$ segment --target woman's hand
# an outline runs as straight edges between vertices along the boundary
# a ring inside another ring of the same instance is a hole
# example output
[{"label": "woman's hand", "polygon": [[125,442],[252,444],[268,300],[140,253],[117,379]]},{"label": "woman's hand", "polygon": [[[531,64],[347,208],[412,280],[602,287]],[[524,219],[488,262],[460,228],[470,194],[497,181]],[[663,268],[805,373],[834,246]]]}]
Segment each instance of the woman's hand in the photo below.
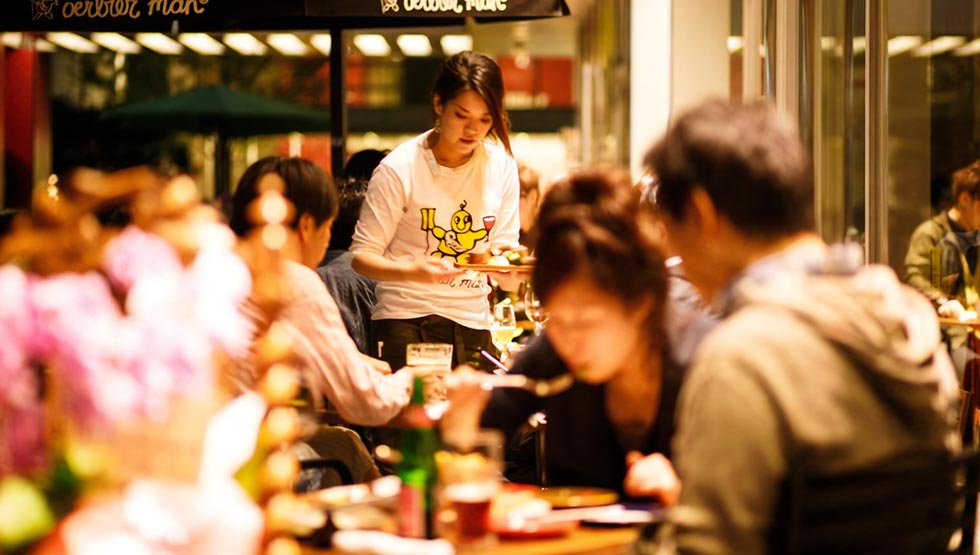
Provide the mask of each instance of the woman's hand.
[{"label": "woman's hand", "polygon": [[627,466],[627,473],[624,483],[624,492],[631,497],[658,497],[664,505],[669,507],[676,504],[680,495],[681,483],[674,470],[670,461],[660,453],[655,453],[645,456],[637,451],[632,451],[627,454],[626,462]]},{"label": "woman's hand", "polygon": [[464,365],[457,368],[445,381],[447,388],[449,407],[441,419],[442,435],[448,441],[457,445],[466,445],[474,439],[479,428],[482,414],[490,398],[490,390],[483,386],[479,378],[485,374],[468,365]]},{"label": "woman's hand", "polygon": [[491,271],[487,273],[497,284],[501,290],[509,292],[517,290],[525,280],[525,276],[522,275],[515,271]]}]

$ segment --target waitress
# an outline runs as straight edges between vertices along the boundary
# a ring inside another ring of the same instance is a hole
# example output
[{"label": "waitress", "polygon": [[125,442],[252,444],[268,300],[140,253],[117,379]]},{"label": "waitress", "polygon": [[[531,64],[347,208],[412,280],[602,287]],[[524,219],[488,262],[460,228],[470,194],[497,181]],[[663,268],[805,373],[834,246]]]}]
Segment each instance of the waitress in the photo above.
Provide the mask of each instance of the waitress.
[{"label": "waitress", "polygon": [[[486,259],[489,249],[517,246],[520,227],[518,171],[509,146],[509,121],[502,105],[504,91],[500,68],[488,56],[468,51],[449,57],[441,67],[433,88],[432,98],[435,127],[395,148],[381,163],[372,176],[351,247],[354,270],[378,281],[376,288],[377,303],[372,315],[376,354],[397,370],[405,365],[406,347],[409,343],[430,342],[454,344],[455,364],[480,362],[479,350],[495,351],[490,335],[489,284],[485,273],[458,270],[454,264]],[[503,290],[514,290],[521,279],[505,273],[491,273]]]}]

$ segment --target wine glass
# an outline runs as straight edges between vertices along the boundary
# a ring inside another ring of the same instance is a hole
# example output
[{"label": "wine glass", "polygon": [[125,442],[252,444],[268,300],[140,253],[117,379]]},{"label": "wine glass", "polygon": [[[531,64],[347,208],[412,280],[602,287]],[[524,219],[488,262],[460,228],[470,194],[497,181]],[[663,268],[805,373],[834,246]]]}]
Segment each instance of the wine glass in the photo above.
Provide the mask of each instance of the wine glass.
[{"label": "wine glass", "polygon": [[501,303],[494,306],[494,316],[493,323],[491,327],[491,338],[501,355],[501,360],[506,360],[507,356],[507,347],[510,342],[516,335],[520,333],[516,325],[516,319],[513,306],[508,303]]},{"label": "wine glass", "polygon": [[528,283],[524,295],[524,310],[528,319],[534,323],[534,334],[539,336],[547,319],[547,315],[544,308],[541,303],[540,299],[536,295],[530,283]]}]

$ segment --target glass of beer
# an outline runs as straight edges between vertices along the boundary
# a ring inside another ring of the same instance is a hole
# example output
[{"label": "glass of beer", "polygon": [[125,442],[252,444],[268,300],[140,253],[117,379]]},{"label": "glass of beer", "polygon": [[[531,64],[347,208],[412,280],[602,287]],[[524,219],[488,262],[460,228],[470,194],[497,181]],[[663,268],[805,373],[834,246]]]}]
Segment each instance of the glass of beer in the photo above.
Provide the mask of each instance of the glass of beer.
[{"label": "glass of beer", "polygon": [[447,393],[444,378],[452,372],[453,356],[453,345],[440,343],[414,343],[406,346],[406,366],[416,375],[422,376],[425,386],[425,394],[427,403],[445,401]]},{"label": "glass of beer", "polygon": [[502,464],[503,436],[499,430],[479,430],[473,438],[446,438],[445,449],[436,455],[439,476],[440,508],[438,519],[441,535],[458,546],[470,548],[494,545],[497,539],[490,529],[490,510],[492,501],[500,489]]}]

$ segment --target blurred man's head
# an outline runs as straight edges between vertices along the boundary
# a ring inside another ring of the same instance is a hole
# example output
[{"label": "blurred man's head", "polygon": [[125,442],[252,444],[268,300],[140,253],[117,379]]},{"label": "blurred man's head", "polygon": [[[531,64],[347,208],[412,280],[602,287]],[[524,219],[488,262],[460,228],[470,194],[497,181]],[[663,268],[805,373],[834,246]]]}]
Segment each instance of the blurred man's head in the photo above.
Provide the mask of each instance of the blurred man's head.
[{"label": "blurred man's head", "polygon": [[330,244],[327,250],[347,250],[351,246],[355,229],[368,185],[368,180],[361,178],[344,178],[337,181],[337,186],[340,200],[338,213],[332,227]]},{"label": "blurred man's head", "polygon": [[344,167],[344,177],[354,179],[359,179],[370,180],[374,171],[380,163],[387,155],[389,151],[383,151],[371,149],[366,149],[351,154]]},{"label": "blurred man's head", "polygon": [[956,222],[969,231],[980,228],[980,159],[965,167],[958,170],[953,173],[951,181],[952,196],[954,200],[954,209],[953,216]]},{"label": "blurred man's head", "polygon": [[761,103],[740,105],[721,99],[706,101],[681,116],[648,154],[646,162],[659,178],[656,202],[664,217],[674,250],[683,257],[690,276],[707,294],[712,294],[759,254],[775,249],[787,240],[813,229],[812,200],[813,188],[809,157],[795,129],[770,106]]}]

